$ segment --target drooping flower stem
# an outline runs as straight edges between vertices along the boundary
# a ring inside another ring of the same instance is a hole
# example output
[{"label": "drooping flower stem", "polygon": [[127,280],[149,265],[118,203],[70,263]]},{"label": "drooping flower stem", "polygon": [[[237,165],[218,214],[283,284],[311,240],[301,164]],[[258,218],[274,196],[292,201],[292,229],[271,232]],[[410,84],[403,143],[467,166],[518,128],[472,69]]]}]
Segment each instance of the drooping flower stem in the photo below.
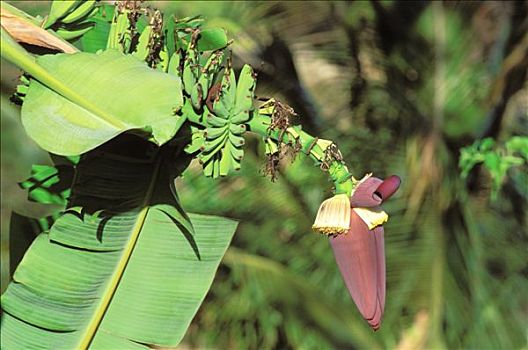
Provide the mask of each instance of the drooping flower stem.
[{"label": "drooping flower stem", "polygon": [[280,152],[281,145],[287,145],[295,151],[299,151],[309,156],[314,160],[315,164],[328,174],[335,187],[335,194],[345,194],[350,196],[354,187],[355,180],[350,173],[335,143],[331,141],[317,138],[303,131],[301,125],[290,126],[289,121],[283,122],[278,122],[274,115],[274,108],[261,108],[253,114],[253,116],[248,123],[248,130],[261,136],[265,139],[267,143],[273,143],[278,147],[274,147],[275,152]]}]

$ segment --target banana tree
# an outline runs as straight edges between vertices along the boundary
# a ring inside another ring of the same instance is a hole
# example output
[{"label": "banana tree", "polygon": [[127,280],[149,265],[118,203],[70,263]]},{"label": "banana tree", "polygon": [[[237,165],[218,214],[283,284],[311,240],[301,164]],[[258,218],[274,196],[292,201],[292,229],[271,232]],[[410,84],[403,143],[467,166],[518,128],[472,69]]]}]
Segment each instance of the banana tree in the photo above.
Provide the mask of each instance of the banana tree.
[{"label": "banana tree", "polygon": [[290,120],[295,111],[276,99],[260,99],[255,95],[256,73],[246,64],[237,75],[233,66],[229,41],[224,29],[203,29],[201,18],[164,18],[159,11],[141,7],[137,1],[119,1],[113,6],[90,1],[54,1],[46,18],[34,18],[2,2],[2,57],[25,71],[13,100],[21,104],[21,121],[28,135],[54,158],[55,166],[35,166],[29,179],[21,184],[33,201],[59,204],[63,207],[40,225],[40,231],[18,266],[2,299],[2,348],[147,348],[153,346],[174,346],[179,343],[208,290],[238,223],[227,218],[185,213],[173,183],[194,158],[202,164],[204,176],[215,178],[229,175],[241,169],[246,131],[261,135],[267,153],[266,170],[273,179],[284,152],[303,153],[314,161],[316,168],[325,172],[334,186],[335,195],[321,204],[313,229],[329,237],[346,284],[361,313],[374,330],[380,326],[385,300],[385,268],[382,225],[389,217],[379,206],[399,187],[399,179],[391,177],[385,181],[369,176],[357,181],[349,171],[335,143],[309,135]]}]

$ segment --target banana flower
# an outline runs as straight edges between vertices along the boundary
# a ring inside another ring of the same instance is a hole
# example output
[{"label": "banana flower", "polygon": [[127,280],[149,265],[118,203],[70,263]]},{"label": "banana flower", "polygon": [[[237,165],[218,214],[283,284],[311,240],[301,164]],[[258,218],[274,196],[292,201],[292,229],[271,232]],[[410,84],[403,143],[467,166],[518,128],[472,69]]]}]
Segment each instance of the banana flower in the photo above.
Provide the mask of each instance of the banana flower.
[{"label": "banana flower", "polygon": [[[320,232],[328,234],[337,264],[351,296],[363,317],[374,330],[378,330],[381,324],[385,302],[385,287],[386,283],[385,270],[384,235],[383,223],[388,220],[388,216],[381,208],[381,204],[396,192],[400,184],[400,179],[396,176],[391,176],[384,180],[374,177],[369,174],[357,183],[347,204],[350,209],[349,214],[344,214],[345,209],[340,205],[341,197],[329,203],[324,201],[313,228]],[[334,211],[334,217],[338,224],[328,224],[330,215],[328,209],[331,207],[340,209]],[[344,234],[342,221],[345,216],[349,216],[349,226]],[[330,227],[339,227],[339,231],[330,232]],[[326,224],[326,228],[321,229]]]}]

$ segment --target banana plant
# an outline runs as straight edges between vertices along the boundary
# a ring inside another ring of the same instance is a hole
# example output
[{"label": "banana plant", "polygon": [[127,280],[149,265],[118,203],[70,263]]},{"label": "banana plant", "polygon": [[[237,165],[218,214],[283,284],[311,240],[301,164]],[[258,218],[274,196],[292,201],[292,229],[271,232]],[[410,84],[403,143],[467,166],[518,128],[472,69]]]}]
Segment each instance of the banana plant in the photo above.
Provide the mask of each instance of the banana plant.
[{"label": "banana plant", "polygon": [[382,224],[389,218],[379,205],[399,187],[399,179],[391,177],[384,181],[369,176],[357,181],[349,171],[335,142],[310,135],[291,122],[292,108],[275,99],[260,100],[255,94],[256,74],[248,64],[238,74],[233,67],[229,41],[224,29],[202,29],[202,18],[165,19],[159,11],[141,7],[138,1],[118,1],[113,7],[92,1],[56,1],[52,3],[50,14],[41,20],[24,14],[33,32],[76,43],[67,50],[54,46],[61,53],[33,56],[18,43],[28,43],[16,30],[2,25],[2,57],[23,69],[24,75],[16,94],[21,106],[21,121],[28,135],[57,160],[54,167],[35,166],[30,179],[21,184],[32,200],[60,205],[51,226],[44,225],[14,273],[13,280],[2,297],[2,348],[148,348],[152,346],[174,346],[179,343],[205,296],[237,226],[235,221],[225,218],[185,213],[173,182],[194,158],[200,162],[205,176],[215,178],[226,176],[241,169],[245,132],[252,132],[262,137],[267,156],[266,170],[274,179],[280,161],[287,151],[304,154],[313,160],[316,167],[327,174],[334,187],[335,196],[323,202],[313,226],[314,230],[329,237],[340,269],[352,297],[373,329],[379,328],[385,300],[385,271]]}]

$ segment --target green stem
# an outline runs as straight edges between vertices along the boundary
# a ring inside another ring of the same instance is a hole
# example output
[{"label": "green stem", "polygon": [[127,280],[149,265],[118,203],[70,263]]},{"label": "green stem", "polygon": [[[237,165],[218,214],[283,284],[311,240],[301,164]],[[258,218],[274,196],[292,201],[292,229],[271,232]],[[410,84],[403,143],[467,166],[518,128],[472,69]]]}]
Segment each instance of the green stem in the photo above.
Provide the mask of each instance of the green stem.
[{"label": "green stem", "polygon": [[[285,130],[276,129],[270,130],[271,120],[270,116],[265,114],[255,113],[253,117],[248,123],[249,130],[265,138],[270,138],[277,143],[281,142],[285,144],[295,145],[298,142],[303,153],[311,157],[318,166],[325,160],[326,155],[325,151],[331,142],[317,138],[303,131],[300,125],[290,127]],[[335,160],[328,163],[328,174],[335,187],[335,194],[346,194],[350,196],[354,186],[351,174],[343,161]]]}]

